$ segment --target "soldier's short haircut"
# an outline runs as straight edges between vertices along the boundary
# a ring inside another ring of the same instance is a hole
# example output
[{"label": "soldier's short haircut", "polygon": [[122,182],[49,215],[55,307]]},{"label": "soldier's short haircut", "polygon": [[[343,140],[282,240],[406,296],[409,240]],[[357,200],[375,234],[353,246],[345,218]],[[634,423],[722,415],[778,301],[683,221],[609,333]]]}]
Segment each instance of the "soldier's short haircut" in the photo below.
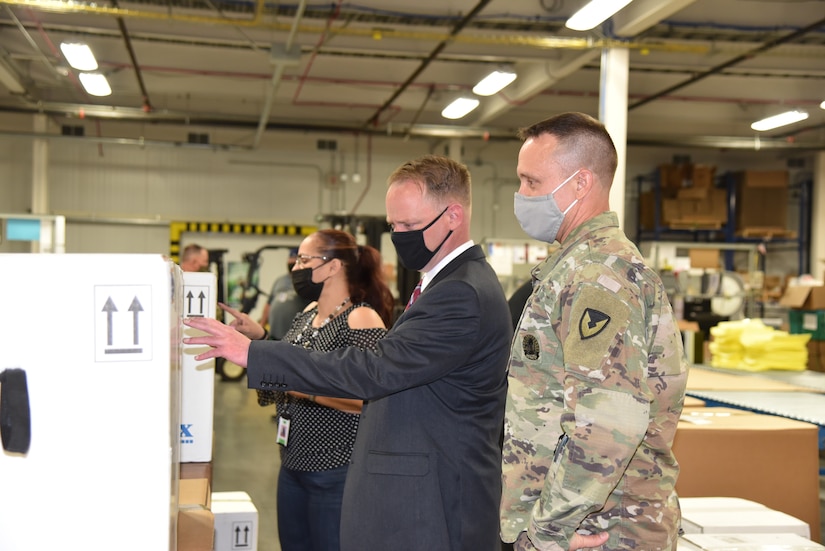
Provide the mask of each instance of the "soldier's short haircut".
[{"label": "soldier's short haircut", "polygon": [[594,118],[584,113],[570,112],[554,116],[519,130],[518,137],[523,140],[547,134],[554,136],[558,141],[561,148],[560,152],[571,171],[580,168],[587,168],[596,173],[608,187],[611,183],[618,164],[617,154],[613,141],[603,124]]}]

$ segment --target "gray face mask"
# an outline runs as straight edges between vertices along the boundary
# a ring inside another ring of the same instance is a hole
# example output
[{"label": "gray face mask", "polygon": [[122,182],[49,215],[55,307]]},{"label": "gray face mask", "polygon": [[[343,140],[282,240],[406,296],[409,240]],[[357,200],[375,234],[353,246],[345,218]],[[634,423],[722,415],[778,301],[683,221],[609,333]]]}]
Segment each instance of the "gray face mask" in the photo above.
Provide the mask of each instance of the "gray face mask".
[{"label": "gray face mask", "polygon": [[555,188],[551,193],[543,196],[529,197],[516,192],[514,196],[514,212],[523,230],[531,237],[540,241],[551,243],[555,241],[564,217],[579,200],[575,199],[562,213],[553,195],[580,172],[580,168]]}]

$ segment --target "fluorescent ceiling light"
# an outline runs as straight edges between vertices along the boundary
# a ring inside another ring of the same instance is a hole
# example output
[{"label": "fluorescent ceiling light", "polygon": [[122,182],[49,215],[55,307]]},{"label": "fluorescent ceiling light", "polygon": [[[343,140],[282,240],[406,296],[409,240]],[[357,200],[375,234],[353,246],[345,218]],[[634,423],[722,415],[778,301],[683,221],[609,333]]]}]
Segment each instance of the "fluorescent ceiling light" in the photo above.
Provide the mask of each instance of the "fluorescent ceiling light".
[{"label": "fluorescent ceiling light", "polygon": [[470,98],[463,98],[463,97],[455,100],[444,109],[441,114],[443,118],[452,119],[460,119],[476,108],[480,102],[478,99]]},{"label": "fluorescent ceiling light", "polygon": [[87,44],[83,43],[61,43],[61,50],[66,59],[73,68],[82,71],[93,71],[98,68],[98,64],[91,50]]},{"label": "fluorescent ceiling light", "polygon": [[580,31],[590,30],[597,26],[626,6],[632,0],[592,0],[567,20],[565,26],[570,29]]},{"label": "fluorescent ceiling light", "polygon": [[502,70],[495,70],[478,82],[472,90],[474,94],[481,96],[490,96],[497,93],[515,80],[517,76],[514,71]]},{"label": "fluorescent ceiling light", "polygon": [[106,96],[111,95],[112,91],[110,86],[105,76],[98,73],[80,73],[79,76],[80,81],[87,93],[94,96]]},{"label": "fluorescent ceiling light", "polygon": [[789,111],[772,116],[753,123],[751,126],[752,129],[758,131],[764,131],[773,129],[807,119],[809,116],[807,112],[795,110],[793,111]]}]

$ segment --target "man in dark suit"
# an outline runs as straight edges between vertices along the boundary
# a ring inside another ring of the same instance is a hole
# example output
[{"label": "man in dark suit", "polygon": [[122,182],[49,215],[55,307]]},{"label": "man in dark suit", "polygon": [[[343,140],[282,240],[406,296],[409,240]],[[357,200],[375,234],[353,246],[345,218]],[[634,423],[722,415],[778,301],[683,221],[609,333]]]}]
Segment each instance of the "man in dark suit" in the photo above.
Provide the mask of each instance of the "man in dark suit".
[{"label": "man in dark suit", "polygon": [[283,342],[251,341],[234,329],[207,318],[186,320],[186,324],[206,332],[209,336],[184,339],[188,343],[215,347],[197,359],[221,356],[248,369],[249,388],[304,391],[311,394],[366,399],[345,490],[341,529],[341,550],[350,551],[381,549],[420,551],[492,551],[500,549],[498,511],[501,488],[501,454],[499,445],[506,393],[506,373],[512,329],[507,303],[497,276],[486,261],[483,250],[470,239],[471,191],[470,176],[466,166],[444,157],[428,156],[402,165],[390,176],[386,200],[387,217],[399,259],[407,268],[423,272],[421,291],[373,352],[350,348],[328,353],[310,352]]}]

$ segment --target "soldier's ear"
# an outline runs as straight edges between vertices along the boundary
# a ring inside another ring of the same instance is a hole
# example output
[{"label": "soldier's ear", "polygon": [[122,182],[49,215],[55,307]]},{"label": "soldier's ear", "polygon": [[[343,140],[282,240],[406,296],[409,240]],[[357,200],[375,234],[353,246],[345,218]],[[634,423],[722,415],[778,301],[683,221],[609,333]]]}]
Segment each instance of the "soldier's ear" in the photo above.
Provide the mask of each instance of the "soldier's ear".
[{"label": "soldier's ear", "polygon": [[579,200],[588,194],[595,183],[595,175],[588,169],[581,169],[579,173],[574,177],[575,183],[576,196]]}]

